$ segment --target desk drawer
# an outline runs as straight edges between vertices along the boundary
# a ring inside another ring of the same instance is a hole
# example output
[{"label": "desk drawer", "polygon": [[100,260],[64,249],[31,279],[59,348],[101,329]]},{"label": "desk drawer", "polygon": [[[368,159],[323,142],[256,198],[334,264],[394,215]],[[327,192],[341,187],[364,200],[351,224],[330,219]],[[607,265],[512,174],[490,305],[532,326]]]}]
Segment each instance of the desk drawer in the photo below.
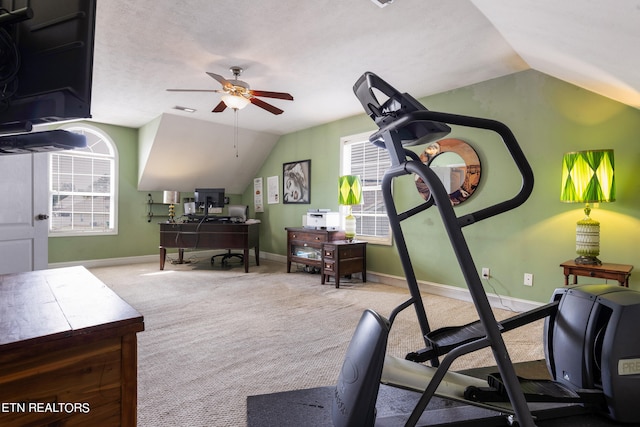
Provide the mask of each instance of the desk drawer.
[{"label": "desk drawer", "polygon": [[160,232],[160,245],[169,248],[195,248],[197,245],[199,239],[197,233],[175,231],[169,232]]}]

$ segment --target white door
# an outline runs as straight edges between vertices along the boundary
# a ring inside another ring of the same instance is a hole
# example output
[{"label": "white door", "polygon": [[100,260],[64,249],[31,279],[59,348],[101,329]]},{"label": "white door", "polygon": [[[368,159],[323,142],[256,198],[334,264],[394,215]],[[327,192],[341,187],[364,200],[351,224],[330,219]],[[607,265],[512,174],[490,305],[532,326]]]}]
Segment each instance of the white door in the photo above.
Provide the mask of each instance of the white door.
[{"label": "white door", "polygon": [[46,269],[48,265],[48,223],[47,219],[48,205],[48,154],[44,153],[34,154],[0,155],[0,274]]}]

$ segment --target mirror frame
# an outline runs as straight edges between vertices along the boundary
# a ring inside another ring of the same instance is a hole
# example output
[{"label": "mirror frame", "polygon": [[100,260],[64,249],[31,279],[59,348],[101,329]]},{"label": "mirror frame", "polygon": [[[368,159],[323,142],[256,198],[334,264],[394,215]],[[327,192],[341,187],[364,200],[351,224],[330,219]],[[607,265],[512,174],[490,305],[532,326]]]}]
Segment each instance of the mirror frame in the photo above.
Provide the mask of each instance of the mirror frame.
[{"label": "mirror frame", "polygon": [[[479,184],[481,176],[481,166],[479,158],[475,150],[466,142],[460,139],[448,138],[429,144],[420,155],[420,159],[425,165],[429,166],[435,158],[444,153],[451,152],[459,155],[465,163],[464,180],[462,186],[449,194],[452,205],[456,206],[469,198],[475,191]],[[431,196],[430,190],[421,178],[415,175],[415,184],[418,191],[424,200],[428,201]]]}]

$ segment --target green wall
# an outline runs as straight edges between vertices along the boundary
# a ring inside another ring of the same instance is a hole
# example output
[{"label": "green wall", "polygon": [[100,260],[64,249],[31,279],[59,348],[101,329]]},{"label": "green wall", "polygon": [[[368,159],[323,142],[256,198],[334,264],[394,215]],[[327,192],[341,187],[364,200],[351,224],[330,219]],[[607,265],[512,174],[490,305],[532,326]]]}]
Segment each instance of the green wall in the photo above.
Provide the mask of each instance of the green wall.
[{"label": "green wall", "polygon": [[[49,263],[53,263],[137,256],[158,252],[158,227],[155,221],[148,223],[146,216],[147,209],[146,204],[148,192],[137,192],[138,146],[138,131],[134,129],[91,122],[90,125],[99,128],[109,135],[117,146],[119,166],[118,189],[119,194],[118,207],[118,235],[104,236],[56,237],[49,238]],[[156,200],[161,199],[161,193],[154,193],[152,197]]]},{"label": "green wall", "polygon": [[[559,201],[562,154],[567,151],[601,148],[614,148],[616,161],[617,201],[594,209],[591,216],[601,222],[601,260],[609,262],[640,265],[634,243],[640,240],[640,184],[632,177],[640,159],[640,111],[531,70],[420,99],[431,110],[495,119],[508,125],[514,133],[533,168],[536,182],[532,196],[518,209],[465,228],[464,232],[478,268],[490,267],[492,277],[487,284],[487,292],[546,303],[554,289],[564,283],[559,263],[575,257],[575,222],[583,217],[582,206],[564,204]],[[282,186],[282,163],[311,158],[311,205],[268,204],[264,199],[265,213],[253,213],[253,183],[249,184],[243,195],[233,196],[233,202],[249,204],[253,216],[261,220],[261,252],[286,255],[286,227],[299,225],[308,208],[338,209],[337,194],[341,137],[376,129],[373,123],[364,113],[359,115],[282,136],[256,176],[263,178],[265,190],[267,176],[278,176]],[[119,236],[49,238],[49,263],[158,254],[158,221],[146,222],[146,192],[137,191],[138,130],[91,123],[106,131],[117,144],[120,158]],[[436,209],[432,209],[404,222],[403,226],[417,276],[421,280],[462,287],[464,283]],[[455,211],[460,215],[492,204],[515,194],[521,182],[500,140],[491,132],[454,126],[451,137],[464,139],[476,149],[482,162],[482,181],[476,193]],[[395,246],[368,245],[368,268],[378,273],[403,276]],[[422,202],[410,176],[395,180],[394,195],[400,208]],[[524,272],[534,274],[534,287],[522,286]],[[631,275],[631,287],[640,290],[640,272]],[[159,191],[152,196],[158,201],[161,197]],[[581,284],[593,281],[581,278]]]},{"label": "green wall", "polygon": [[[575,257],[575,222],[584,216],[581,205],[565,204],[559,202],[562,154],[567,151],[601,148],[614,148],[616,161],[617,200],[593,210],[591,217],[601,222],[601,259],[605,262],[639,265],[634,243],[640,239],[640,214],[639,183],[632,177],[640,159],[640,111],[531,70],[421,99],[422,103],[431,110],[495,119],[509,125],[534,169],[535,184],[532,196],[518,209],[467,227],[464,232],[478,268],[490,267],[492,278],[488,281],[487,292],[545,303],[555,288],[564,284],[559,263]],[[283,136],[256,177],[281,176],[282,163],[311,158],[311,205],[265,205],[265,212],[255,214],[262,221],[261,250],[286,255],[286,226],[300,226],[302,216],[308,208],[338,209],[336,185],[339,172],[339,137],[375,129],[373,122],[363,114]],[[436,209],[431,209],[402,223],[417,277],[421,280],[463,287],[464,282]],[[476,193],[455,211],[460,215],[485,207],[510,197],[519,190],[520,179],[501,141],[494,133],[455,126],[450,136],[466,140],[478,151],[482,166],[482,181]],[[375,272],[404,276],[395,246],[368,245],[368,268]],[[399,208],[413,206],[421,202],[410,175],[395,180],[394,196]],[[523,286],[524,273],[534,273],[534,287]],[[631,276],[631,288],[640,289],[640,273]],[[252,188],[247,188],[244,197],[246,203],[252,204]],[[582,284],[593,280],[581,278]]]}]

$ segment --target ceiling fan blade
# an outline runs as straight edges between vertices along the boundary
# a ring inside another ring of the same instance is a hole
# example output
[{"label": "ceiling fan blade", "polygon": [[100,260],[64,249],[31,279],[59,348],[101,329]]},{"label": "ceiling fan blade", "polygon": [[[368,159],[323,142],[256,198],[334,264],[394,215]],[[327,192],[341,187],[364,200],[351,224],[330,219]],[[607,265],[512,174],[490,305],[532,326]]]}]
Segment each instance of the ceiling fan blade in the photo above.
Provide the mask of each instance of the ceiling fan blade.
[{"label": "ceiling fan blade", "polygon": [[166,89],[166,91],[177,92],[222,92],[224,91],[216,90],[210,90],[190,89]]},{"label": "ceiling fan blade", "polygon": [[251,90],[251,95],[256,96],[272,98],[280,99],[289,100],[293,101],[293,96],[287,93],[279,92],[265,91],[255,90]]},{"label": "ceiling fan blade", "polygon": [[251,103],[272,113],[276,115],[282,114],[283,112],[284,111],[280,109],[257,98],[253,97],[249,98],[249,99]]},{"label": "ceiling fan blade", "polygon": [[224,111],[227,107],[227,105],[223,102],[225,101],[221,101],[220,103],[216,105],[216,107],[211,111],[215,113],[216,113]]},{"label": "ceiling fan blade", "polygon": [[227,80],[222,76],[214,73],[208,72],[205,73],[216,80],[220,83],[221,83],[224,88],[229,88],[233,87],[232,83]]}]

